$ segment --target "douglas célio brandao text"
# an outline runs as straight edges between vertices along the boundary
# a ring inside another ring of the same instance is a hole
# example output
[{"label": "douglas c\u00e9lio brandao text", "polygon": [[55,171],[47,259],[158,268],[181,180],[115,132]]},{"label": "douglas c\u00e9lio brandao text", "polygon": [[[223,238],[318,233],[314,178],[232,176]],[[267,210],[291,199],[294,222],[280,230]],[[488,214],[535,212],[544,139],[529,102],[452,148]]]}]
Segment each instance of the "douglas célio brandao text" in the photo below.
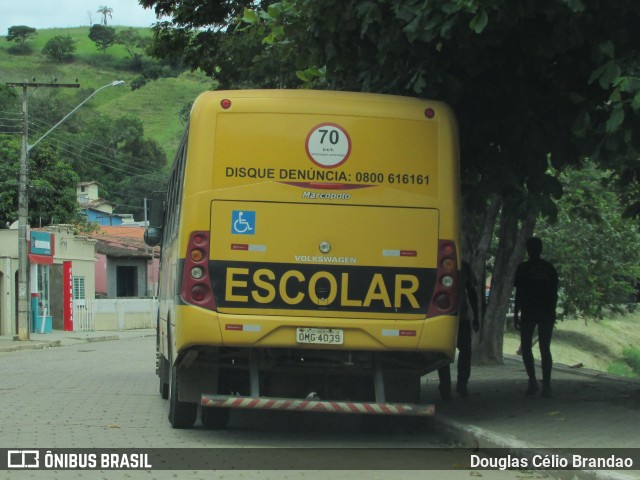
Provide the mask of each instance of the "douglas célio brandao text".
[{"label": "douglas c\u00e9lio brandao text", "polygon": [[563,456],[555,454],[543,455],[534,455],[529,458],[519,457],[510,455],[495,457],[488,457],[475,454],[470,455],[470,468],[481,469],[501,470],[514,469],[595,469],[631,469],[635,468],[633,458],[617,456],[613,454],[604,455],[600,457],[596,456],[585,456],[577,454]]}]

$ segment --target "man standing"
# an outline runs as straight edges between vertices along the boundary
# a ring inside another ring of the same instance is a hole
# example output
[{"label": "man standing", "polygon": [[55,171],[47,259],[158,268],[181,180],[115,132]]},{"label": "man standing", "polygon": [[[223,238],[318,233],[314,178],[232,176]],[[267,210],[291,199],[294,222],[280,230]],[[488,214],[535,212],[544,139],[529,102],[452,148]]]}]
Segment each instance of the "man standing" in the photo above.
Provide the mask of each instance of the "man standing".
[{"label": "man standing", "polygon": [[[459,320],[457,340],[457,347],[459,351],[457,365],[457,381],[456,390],[460,396],[464,397],[468,396],[467,384],[470,377],[471,366],[472,340],[471,328],[478,333],[480,326],[478,312],[478,303],[476,291],[470,266],[466,261],[463,261],[461,266],[460,279],[461,291]],[[438,369],[440,395],[443,400],[449,400],[451,395],[451,380],[450,365]],[[473,318],[469,313],[469,308],[472,310]]]},{"label": "man standing", "polygon": [[[534,331],[537,325],[542,368],[542,396],[547,397],[551,395],[550,380],[551,382],[552,357],[550,347],[553,330],[556,318],[556,310],[558,294],[558,276],[556,270],[550,262],[541,259],[542,247],[542,242],[539,238],[533,237],[527,241],[528,260],[522,263],[517,267],[514,284],[516,288],[514,318],[514,326],[521,336],[521,348],[524,365],[529,378],[529,383],[525,394],[532,395],[538,390],[532,348],[532,343]],[[523,316],[520,320],[520,311]]]}]

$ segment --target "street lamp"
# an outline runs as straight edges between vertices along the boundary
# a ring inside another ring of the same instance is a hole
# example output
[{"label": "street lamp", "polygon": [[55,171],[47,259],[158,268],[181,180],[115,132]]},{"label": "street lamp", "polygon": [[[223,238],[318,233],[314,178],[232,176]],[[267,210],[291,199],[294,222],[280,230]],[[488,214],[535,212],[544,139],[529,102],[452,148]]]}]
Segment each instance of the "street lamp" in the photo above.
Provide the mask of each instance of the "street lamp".
[{"label": "street lamp", "polygon": [[122,80],[118,80],[110,83],[101,87],[96,90],[78,105],[57,123],[52,127],[37,140],[32,144],[27,146],[27,153],[50,133],[60,125],[84,104],[99,92],[104,89],[113,86],[123,85],[126,82]]},{"label": "street lamp", "polygon": [[28,280],[27,226],[28,220],[28,154],[36,145],[74,113],[80,107],[100,91],[108,87],[121,85],[126,83],[120,79],[97,89],[37,140],[32,144],[28,145],[28,115],[27,92],[28,87],[59,87],[64,86],[78,88],[79,84],[62,85],[29,83],[7,83],[8,86],[23,86],[23,113],[24,118],[20,164],[18,224],[18,340],[29,340],[29,305],[27,292]]}]

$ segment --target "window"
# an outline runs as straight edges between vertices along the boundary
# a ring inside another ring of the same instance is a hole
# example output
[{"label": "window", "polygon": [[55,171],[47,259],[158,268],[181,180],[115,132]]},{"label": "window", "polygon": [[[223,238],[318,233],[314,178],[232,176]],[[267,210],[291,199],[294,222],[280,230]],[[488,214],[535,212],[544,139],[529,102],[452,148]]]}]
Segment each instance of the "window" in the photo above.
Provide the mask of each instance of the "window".
[{"label": "window", "polygon": [[172,241],[177,237],[181,203],[182,191],[184,179],[187,151],[188,125],[177,152],[170,176],[165,207],[166,211],[166,215],[163,234],[163,245]]},{"label": "window", "polygon": [[85,291],[85,277],[75,276],[72,277],[73,287],[73,299],[75,305],[84,306],[86,298]]}]

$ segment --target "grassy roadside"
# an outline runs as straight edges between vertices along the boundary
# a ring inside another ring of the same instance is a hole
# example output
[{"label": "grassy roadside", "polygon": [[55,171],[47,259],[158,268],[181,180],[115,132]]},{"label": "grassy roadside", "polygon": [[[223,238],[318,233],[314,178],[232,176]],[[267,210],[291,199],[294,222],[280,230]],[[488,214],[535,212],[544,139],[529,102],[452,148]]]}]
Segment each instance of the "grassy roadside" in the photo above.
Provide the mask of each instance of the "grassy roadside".
[{"label": "grassy roadside", "polygon": [[[574,319],[561,321],[557,323],[551,346],[554,362],[560,363],[572,366],[581,364],[585,368],[640,379],[640,373],[630,365],[637,365],[640,354],[640,313],[634,313],[626,316],[616,317],[596,321],[592,320]],[[505,354],[515,355],[519,346],[519,337],[516,332],[511,329],[505,332],[503,350]],[[539,350],[534,346],[534,357],[539,361]]]}]

